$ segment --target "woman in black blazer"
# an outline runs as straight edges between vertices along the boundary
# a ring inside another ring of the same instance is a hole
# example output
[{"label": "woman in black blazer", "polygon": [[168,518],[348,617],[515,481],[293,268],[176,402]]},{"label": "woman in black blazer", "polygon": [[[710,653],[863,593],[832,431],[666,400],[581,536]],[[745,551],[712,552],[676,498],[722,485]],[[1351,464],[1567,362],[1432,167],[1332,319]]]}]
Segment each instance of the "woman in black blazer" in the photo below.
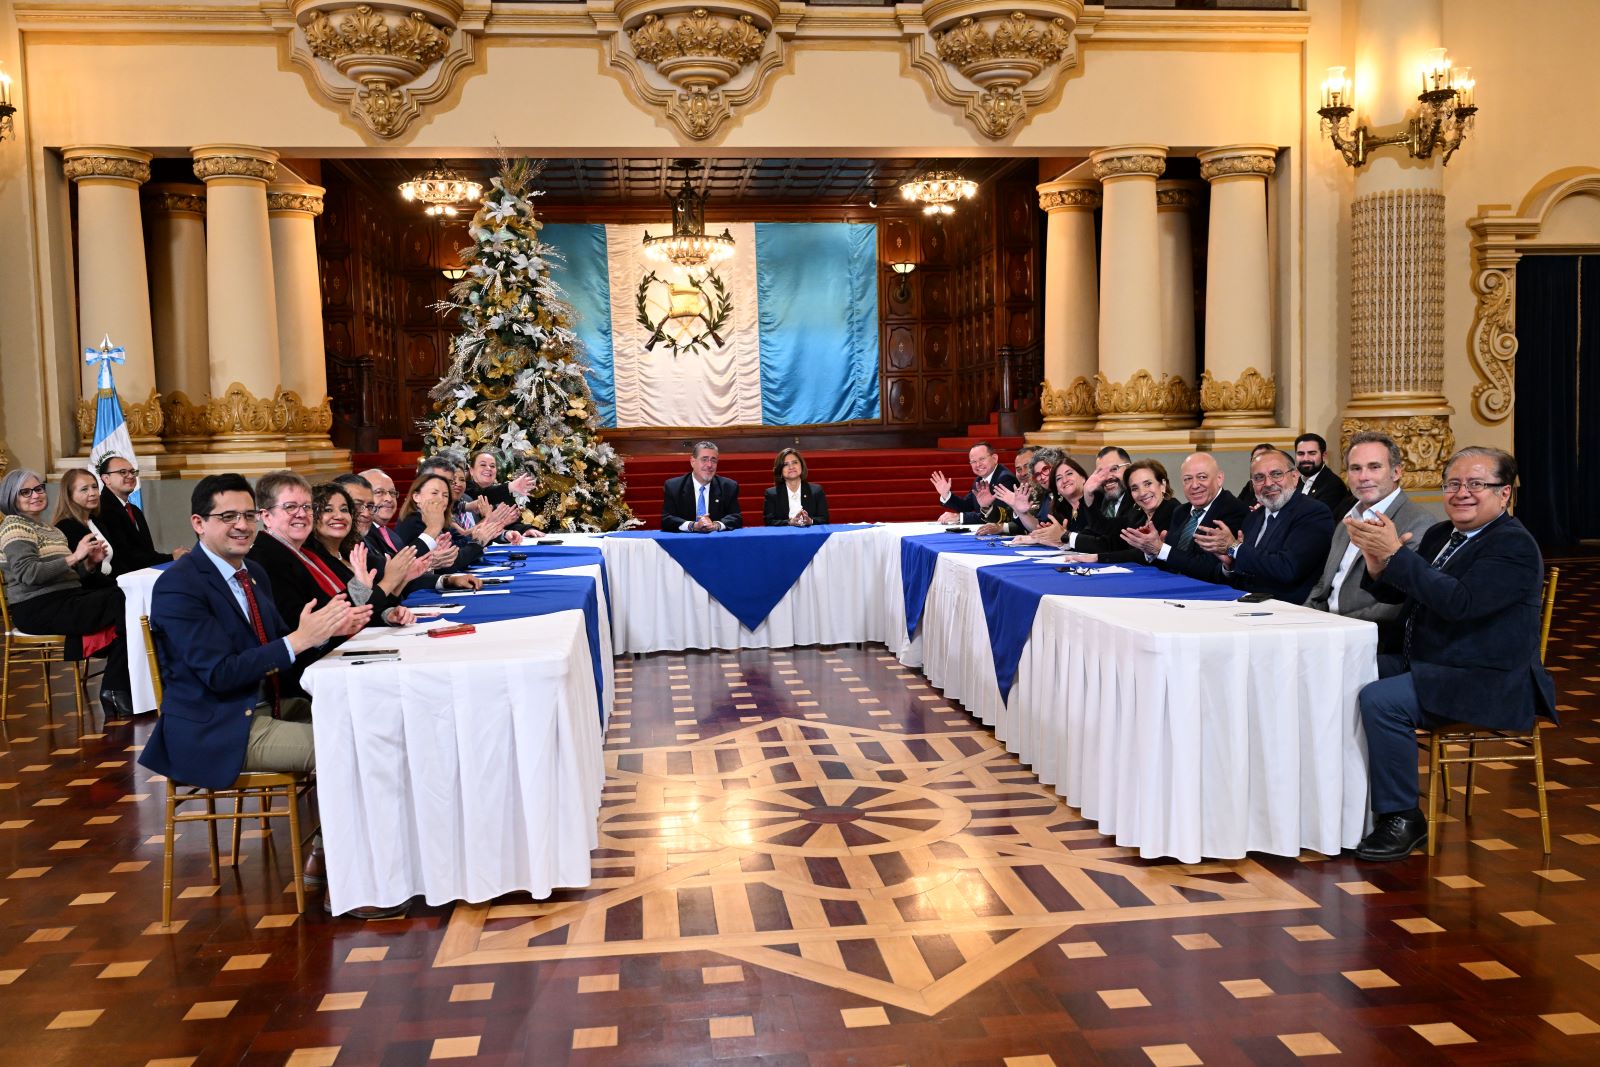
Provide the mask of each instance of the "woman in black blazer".
[{"label": "woman in black blazer", "polygon": [[[92,534],[102,540],[107,540],[95,524],[101,491],[99,481],[92,471],[82,468],[73,468],[63,474],[53,523],[67,539],[69,551],[75,551],[83,538]],[[107,554],[100,564],[80,576],[84,585],[90,588],[114,584],[111,550],[107,542]]]},{"label": "woman in black blazer", "polygon": [[[1135,528],[1149,521],[1157,531],[1167,532],[1170,528],[1173,514],[1178,506],[1172,495],[1166,470],[1160,461],[1150,459],[1137,461],[1126,468],[1123,475],[1127,490],[1136,506],[1129,514],[1129,521]],[[1070,562],[1104,562],[1109,563],[1144,562],[1144,555],[1139,549],[1124,545],[1120,547],[1108,547],[1098,552],[1079,552],[1070,554],[1065,558]]]},{"label": "woman in black blazer", "polygon": [[763,511],[765,526],[806,526],[829,523],[828,506],[823,488],[806,480],[807,470],[805,462],[799,450],[789,446],[778,453],[774,465],[774,485],[765,492]]}]

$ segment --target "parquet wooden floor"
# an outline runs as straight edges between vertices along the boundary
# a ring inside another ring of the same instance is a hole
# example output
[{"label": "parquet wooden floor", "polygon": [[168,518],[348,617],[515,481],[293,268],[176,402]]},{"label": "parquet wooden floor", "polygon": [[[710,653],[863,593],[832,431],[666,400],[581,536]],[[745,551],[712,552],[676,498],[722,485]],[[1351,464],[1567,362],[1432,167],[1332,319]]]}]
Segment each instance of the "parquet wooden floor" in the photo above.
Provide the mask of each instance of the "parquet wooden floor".
[{"label": "parquet wooden floor", "polygon": [[417,904],[408,919],[366,924],[293,913],[286,860],[258,830],[246,833],[240,864],[212,886],[200,833],[180,838],[174,929],[159,929],[161,784],[133,762],[150,724],[115,722],[81,735],[71,714],[48,717],[36,674],[13,688],[12,746],[0,762],[0,1064],[416,1065],[439,1060],[516,1064],[1008,1065],[1288,1063],[1311,1057],[1360,1063],[1600,1063],[1600,655],[1600,561],[1566,563],[1549,661],[1559,683],[1563,725],[1546,733],[1555,853],[1541,858],[1530,771],[1516,764],[1480,773],[1473,819],[1444,826],[1438,855],[1385,866],[1316,855],[1185,866],[1142,861],[1101,836],[997,745],[987,730],[878,648],[667,655],[617,661],[618,710],[605,743],[609,771],[592,886],[537,902],[524,897],[433,910]]}]

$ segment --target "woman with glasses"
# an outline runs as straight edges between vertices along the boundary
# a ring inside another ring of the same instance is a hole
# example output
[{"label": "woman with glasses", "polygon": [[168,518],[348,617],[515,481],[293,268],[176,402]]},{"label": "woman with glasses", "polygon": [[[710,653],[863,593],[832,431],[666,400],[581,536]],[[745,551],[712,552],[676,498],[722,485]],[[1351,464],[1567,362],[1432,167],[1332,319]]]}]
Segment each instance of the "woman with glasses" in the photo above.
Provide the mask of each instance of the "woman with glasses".
[{"label": "woman with glasses", "polygon": [[[61,480],[56,509],[53,518],[54,525],[66,536],[69,549],[76,550],[85,537],[92,535],[104,542],[106,538],[96,521],[101,493],[100,483],[93,472],[84,468],[73,468],[64,473]],[[110,580],[114,574],[111,561],[114,551],[107,542],[106,554],[97,567],[83,577],[92,585],[95,578]]]},{"label": "woman with glasses", "polygon": [[6,474],[0,483],[0,565],[12,627],[24,633],[66,636],[66,657],[74,660],[102,654],[107,660],[100,693],[103,711],[120,716],[132,713],[125,644],[123,637],[124,599],[120,588],[108,584],[92,589],[85,584],[84,577],[97,571],[106,554],[106,543],[92,534],[82,537],[75,548],[69,547],[66,535],[43,519],[47,506],[47,485],[39,473],[21,468]]},{"label": "woman with glasses", "polygon": [[161,552],[155,548],[149,524],[141,508],[130,499],[139,486],[140,471],[130,460],[116,453],[106,453],[95,466],[104,487],[96,514],[96,524],[103,533],[111,551],[112,573],[118,575],[168,562],[182,555],[188,548],[180,548],[172,552]]}]

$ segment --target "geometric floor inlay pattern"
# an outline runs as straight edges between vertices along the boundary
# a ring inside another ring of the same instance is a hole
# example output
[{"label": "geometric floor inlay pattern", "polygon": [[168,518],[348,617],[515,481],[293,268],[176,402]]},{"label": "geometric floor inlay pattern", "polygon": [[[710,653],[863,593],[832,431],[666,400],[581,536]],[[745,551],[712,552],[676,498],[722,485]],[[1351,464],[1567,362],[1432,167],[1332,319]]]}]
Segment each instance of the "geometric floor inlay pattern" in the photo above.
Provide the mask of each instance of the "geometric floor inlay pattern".
[{"label": "geometric floor inlay pattern", "polygon": [[1075,926],[1307,908],[1320,906],[1253,861],[1157,865],[1108,842],[983,731],[915,735],[786,717],[681,745],[608,752],[608,781],[594,885],[580,898],[537,903],[456,907],[433,965],[441,967],[708,951],[931,1016]]}]

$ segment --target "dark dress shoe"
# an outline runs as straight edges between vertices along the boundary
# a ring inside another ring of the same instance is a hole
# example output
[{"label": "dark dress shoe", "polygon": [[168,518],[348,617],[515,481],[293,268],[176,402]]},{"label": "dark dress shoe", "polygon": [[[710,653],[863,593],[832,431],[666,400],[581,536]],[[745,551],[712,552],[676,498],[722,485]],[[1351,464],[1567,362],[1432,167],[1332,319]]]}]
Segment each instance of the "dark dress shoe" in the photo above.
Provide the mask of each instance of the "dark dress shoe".
[{"label": "dark dress shoe", "polygon": [[131,693],[124,691],[119,691],[102,689],[99,694],[99,698],[103,712],[107,715],[118,718],[126,718],[131,717],[133,713]]},{"label": "dark dress shoe", "polygon": [[[409,900],[393,906],[369,906],[356,908],[336,917],[343,918],[349,918],[370,921],[404,917],[408,912],[410,904]],[[328,902],[326,896],[323,899],[323,909],[328,910]]]},{"label": "dark dress shoe", "polygon": [[1356,851],[1357,858],[1365,861],[1386,862],[1404,859],[1427,841],[1428,827],[1426,817],[1419,808],[1408,811],[1387,814],[1379,817],[1375,828],[1359,844]]},{"label": "dark dress shoe", "polygon": [[324,852],[321,848],[312,850],[305,864],[302,874],[302,883],[305,890],[325,889],[327,884]]}]

